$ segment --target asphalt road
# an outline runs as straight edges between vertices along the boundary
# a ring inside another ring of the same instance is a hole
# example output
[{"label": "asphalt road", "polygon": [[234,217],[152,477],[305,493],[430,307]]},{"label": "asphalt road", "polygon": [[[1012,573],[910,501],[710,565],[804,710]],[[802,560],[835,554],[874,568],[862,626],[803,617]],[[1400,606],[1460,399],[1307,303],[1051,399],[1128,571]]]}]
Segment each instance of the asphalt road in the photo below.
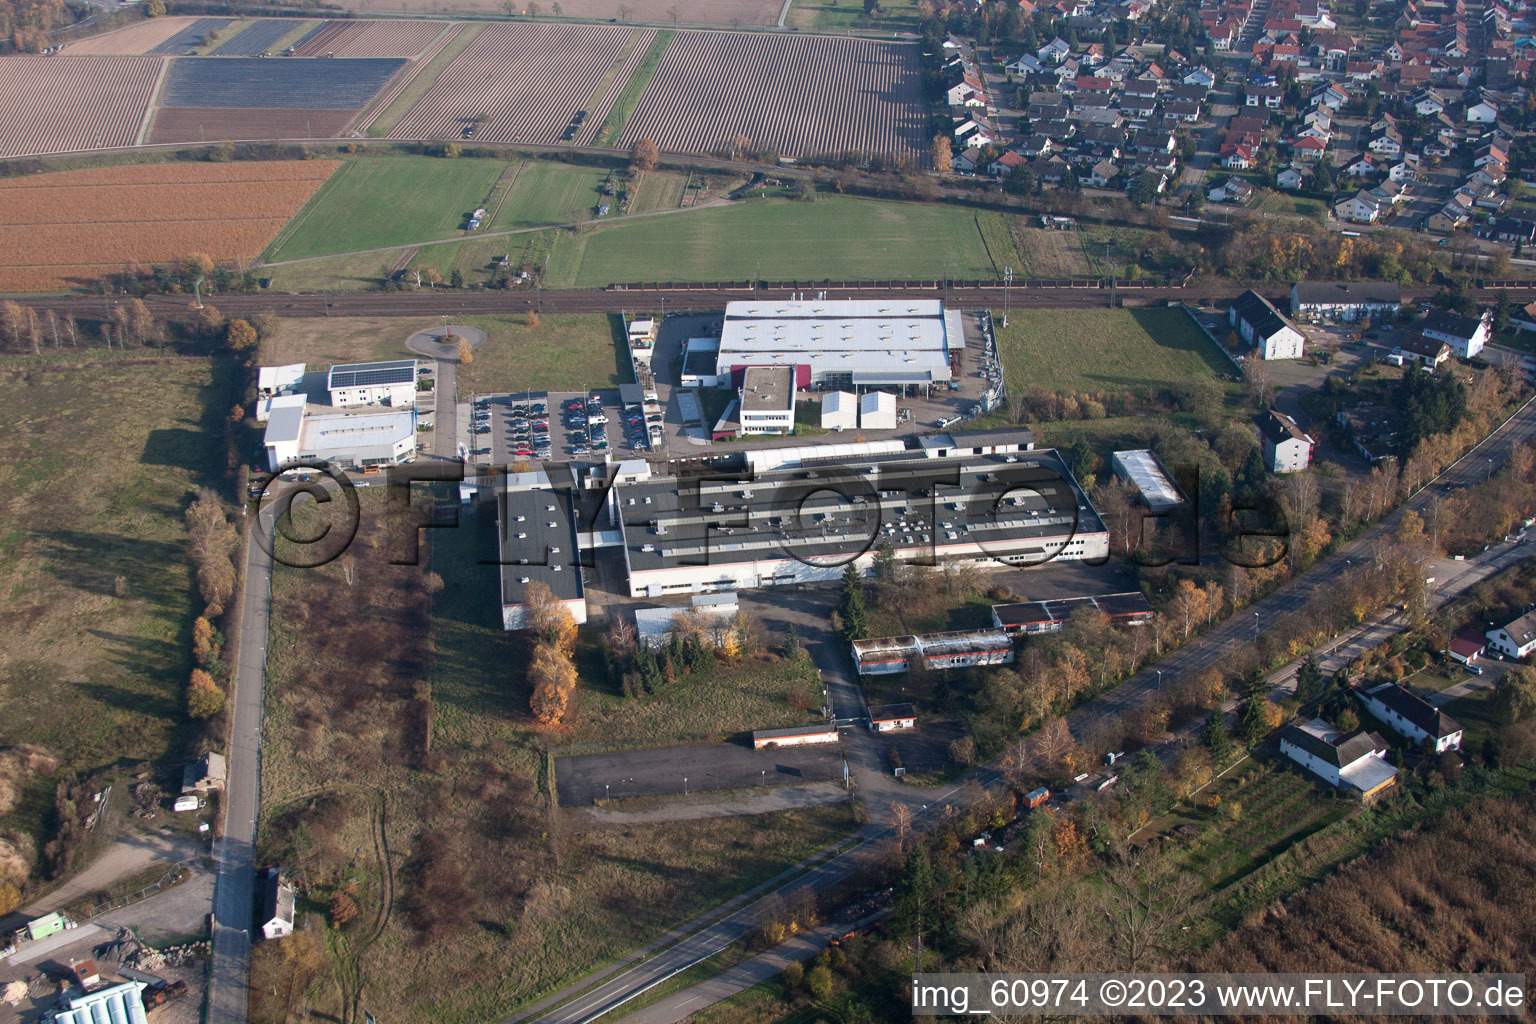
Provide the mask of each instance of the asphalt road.
[{"label": "asphalt road", "polygon": [[[213,848],[217,867],[214,898],[213,953],[207,1018],[210,1024],[244,1024],[248,1014],[249,955],[253,921],[256,821],[260,787],[260,750],[264,700],[264,687],[271,594],[271,560],[253,535],[262,525],[254,524],[247,540],[241,605],[238,661],[228,701],[232,710],[227,783],[222,805],[224,820],[221,835]],[[261,513],[266,530],[271,530],[273,507],[269,506]]]},{"label": "asphalt road", "polygon": [[655,748],[649,748],[557,758],[556,777],[560,806],[567,807],[591,805],[601,800],[737,789],[763,785],[781,785],[842,779],[842,751],[838,743],[787,747],[772,751],[758,751],[737,743],[713,743]]}]

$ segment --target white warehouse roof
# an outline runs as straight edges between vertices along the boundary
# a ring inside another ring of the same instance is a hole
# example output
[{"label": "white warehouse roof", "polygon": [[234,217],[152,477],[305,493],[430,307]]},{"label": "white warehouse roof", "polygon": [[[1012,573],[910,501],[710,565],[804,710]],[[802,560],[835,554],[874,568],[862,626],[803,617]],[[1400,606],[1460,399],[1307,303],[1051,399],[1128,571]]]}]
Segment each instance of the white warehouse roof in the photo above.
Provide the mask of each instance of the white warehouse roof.
[{"label": "white warehouse roof", "polygon": [[140,993],[144,985],[131,981],[86,994],[64,997],[65,1008],[60,1010],[54,1020],[61,1024],[148,1024]]},{"label": "white warehouse roof", "polygon": [[964,348],[963,333],[956,334],[960,317],[947,317],[938,300],[870,300],[802,302],[753,300],[727,303],[715,372],[722,375],[743,366],[809,366],[813,381],[829,374],[848,374],[853,384],[926,383],[951,379],[949,350]]},{"label": "white warehouse roof", "polygon": [[1113,464],[1117,471],[1134,483],[1151,509],[1158,509],[1180,504],[1183,500],[1179,491],[1150,450],[1115,451],[1112,456]]},{"label": "white warehouse roof", "polygon": [[896,397],[888,392],[876,391],[863,394],[859,401],[860,418],[861,426],[873,429],[894,429],[896,425]]},{"label": "white warehouse roof", "polygon": [[277,391],[300,384],[305,372],[305,363],[277,366],[263,366],[258,369],[258,389],[264,391]]},{"label": "white warehouse roof", "polygon": [[392,446],[407,436],[415,436],[415,415],[413,411],[406,411],[358,415],[332,414],[307,417],[303,422],[303,448],[308,452],[353,452],[371,448]]}]

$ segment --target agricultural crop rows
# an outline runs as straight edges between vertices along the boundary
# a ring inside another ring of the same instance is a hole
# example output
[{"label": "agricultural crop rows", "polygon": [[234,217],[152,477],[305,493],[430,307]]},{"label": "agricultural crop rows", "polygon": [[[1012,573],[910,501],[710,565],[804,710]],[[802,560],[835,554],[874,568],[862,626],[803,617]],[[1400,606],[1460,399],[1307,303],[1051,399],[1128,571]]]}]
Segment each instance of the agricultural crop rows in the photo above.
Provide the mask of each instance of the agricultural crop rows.
[{"label": "agricultural crop rows", "polygon": [[66,44],[66,52],[72,55],[143,55],[157,47],[195,21],[187,17],[167,17],[148,20],[98,36],[84,39]]},{"label": "agricultural crop rows", "polygon": [[614,104],[622,93],[627,83],[644,57],[656,35],[656,30],[652,29],[640,32],[623,65],[586,119],[574,142],[579,146],[590,146],[601,129]]},{"label": "agricultural crop rows", "polygon": [[389,135],[396,138],[458,138],[467,122],[479,120],[477,138],[491,141],[548,144],[557,142],[577,111],[583,109],[632,34],[628,27],[520,23],[490,25],[447,67],[426,94]]},{"label": "agricultural crop rows", "polygon": [[259,19],[220,45],[214,52],[217,56],[258,56],[268,51],[274,44],[303,23],[301,19]]},{"label": "agricultural crop rows", "polygon": [[331,21],[296,49],[297,56],[319,56],[333,52],[337,58],[394,57],[414,58],[424,50],[452,23],[437,21],[413,22],[383,21]]},{"label": "agricultural crop rows", "polygon": [[[0,267],[0,291],[28,291],[68,287],[129,265],[170,261],[191,252],[205,252],[217,260],[253,259],[338,165],[333,160],[299,164],[199,165],[100,168],[32,177],[12,189],[9,181],[0,186],[0,248],[8,257]],[[38,211],[48,211],[46,223],[39,223]]]},{"label": "agricultural crop rows", "polygon": [[759,148],[771,148],[786,156],[854,151],[917,160],[923,151],[924,122],[916,48],[847,37],[814,37],[696,31],[679,32],[625,128],[620,144],[627,148],[639,139],[651,139],[662,151],[711,153],[728,149],[733,136],[743,135]]},{"label": "agricultural crop rows", "polygon": [[148,140],[151,144],[200,141],[335,138],[342,133],[358,111],[349,109],[198,107],[160,107],[155,114]]},{"label": "agricultural crop rows", "polygon": [[174,60],[163,90],[162,105],[178,107],[287,108],[359,110],[406,62],[398,59],[271,59],[239,57],[226,59],[184,58]]},{"label": "agricultural crop rows", "polygon": [[147,57],[89,57],[16,55],[0,59],[0,156],[58,152],[132,145],[150,101],[161,61]]},{"label": "agricultural crop rows", "polygon": [[167,56],[181,54],[194,47],[206,36],[223,28],[232,23],[233,19],[225,18],[199,18],[189,24],[157,46],[149,50],[148,54]]}]

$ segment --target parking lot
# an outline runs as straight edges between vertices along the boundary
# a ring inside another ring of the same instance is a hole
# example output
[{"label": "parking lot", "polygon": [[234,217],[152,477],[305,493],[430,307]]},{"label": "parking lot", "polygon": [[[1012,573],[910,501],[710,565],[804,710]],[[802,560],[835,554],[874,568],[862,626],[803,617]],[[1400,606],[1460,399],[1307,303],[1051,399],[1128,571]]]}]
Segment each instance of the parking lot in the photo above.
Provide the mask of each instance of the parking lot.
[{"label": "parking lot", "polygon": [[645,450],[643,444],[637,447],[616,389],[605,389],[584,394],[571,392],[531,392],[478,396],[468,405],[466,438],[471,461],[480,465],[510,465],[520,460],[569,459],[601,460],[608,455],[618,458]]},{"label": "parking lot", "polygon": [[555,775],[560,806],[587,806],[600,801],[837,780],[842,780],[843,762],[841,744],[819,744],[758,751],[743,743],[716,743],[643,749],[557,758]]}]

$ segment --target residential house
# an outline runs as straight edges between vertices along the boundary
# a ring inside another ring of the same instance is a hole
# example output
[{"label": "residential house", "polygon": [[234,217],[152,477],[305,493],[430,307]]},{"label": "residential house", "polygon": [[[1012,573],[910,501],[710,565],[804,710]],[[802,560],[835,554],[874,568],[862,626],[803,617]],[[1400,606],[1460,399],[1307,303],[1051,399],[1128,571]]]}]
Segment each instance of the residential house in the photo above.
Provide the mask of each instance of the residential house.
[{"label": "residential house", "polygon": [[1255,159],[1254,151],[1248,145],[1239,145],[1221,159],[1221,166],[1230,170],[1248,170],[1254,165]]},{"label": "residential house", "polygon": [[1302,136],[1292,141],[1291,146],[1292,156],[1296,159],[1308,161],[1317,160],[1325,155],[1328,145],[1328,140],[1312,136]]},{"label": "residential house", "polygon": [[184,767],[181,794],[205,794],[211,790],[222,791],[225,786],[227,775],[226,759],[224,755],[216,752],[209,752]]},{"label": "residential house", "polygon": [[1522,658],[1536,650],[1536,611],[1528,610],[1521,615],[1509,620],[1503,625],[1486,632],[1490,647],[1501,654],[1513,658]]},{"label": "residential house", "polygon": [[1411,332],[1402,339],[1400,347],[1404,361],[1413,361],[1428,369],[1434,369],[1449,359],[1451,352],[1450,346],[1442,340],[1429,338],[1419,332]]},{"label": "residential house", "polygon": [[1074,88],[1077,93],[1098,94],[1107,96],[1114,92],[1115,84],[1108,78],[1096,76],[1079,76],[1074,83]]},{"label": "residential house", "polygon": [[1377,223],[1382,217],[1382,203],[1367,192],[1363,190],[1335,204],[1335,214],[1339,219],[1357,223]]},{"label": "residential house", "polygon": [[1460,749],[1463,732],[1462,726],[1418,695],[1395,682],[1388,682],[1357,694],[1367,710],[1390,729],[1419,746],[1432,745],[1435,753]]},{"label": "residential house", "polygon": [[1262,442],[1262,452],[1265,465],[1272,473],[1285,473],[1296,472],[1306,469],[1310,464],[1311,455],[1315,447],[1315,441],[1289,416],[1271,408],[1257,420]]},{"label": "residential house", "polygon": [[1305,337],[1264,297],[1250,289],[1244,291],[1230,306],[1228,312],[1229,323],[1265,360],[1301,358]]},{"label": "residential house", "polygon": [[1253,197],[1256,191],[1251,184],[1240,179],[1229,178],[1207,192],[1207,200],[1213,202],[1233,202],[1247,204]]},{"label": "residential house", "polygon": [[1435,89],[1426,89],[1418,94],[1411,100],[1411,104],[1416,112],[1422,117],[1440,113],[1445,110],[1445,103],[1443,98]]},{"label": "residential house", "polygon": [[1384,317],[1394,317],[1400,312],[1402,301],[1400,284],[1384,282],[1325,282],[1298,282],[1291,290],[1290,312],[1294,316],[1310,319],[1326,319],[1350,322],[1366,318],[1378,320]]},{"label": "residential house", "polygon": [[1282,106],[1284,98],[1284,89],[1276,85],[1254,85],[1247,88],[1245,96],[1245,105],[1249,107],[1272,109],[1278,109]]},{"label": "residential house", "polygon": [[1033,134],[1020,141],[1016,147],[1022,156],[1031,160],[1043,156],[1049,155],[1053,150],[1053,140],[1047,136],[1039,134]]},{"label": "residential house", "polygon": [[1120,111],[1127,117],[1135,119],[1144,119],[1153,115],[1156,109],[1157,101],[1154,96],[1146,95],[1132,95],[1128,94],[1122,96],[1120,100]]},{"label": "residential house", "polygon": [[1119,173],[1118,165],[1111,160],[1105,159],[1094,164],[1084,179],[1085,184],[1096,187],[1108,187]]},{"label": "residential house", "polygon": [[1482,239],[1526,246],[1536,244],[1536,221],[1513,216],[1495,216],[1486,221],[1473,225],[1470,230],[1474,236]]},{"label": "residential house", "polygon": [[290,936],[294,931],[295,891],[282,879],[280,869],[276,867],[268,867],[263,876],[263,901],[259,922],[264,938],[271,940]]},{"label": "residential house", "polygon": [[1506,179],[1506,172],[1501,165],[1494,163],[1487,163],[1473,171],[1468,180],[1473,183],[1484,185],[1490,188],[1496,189],[1503,185]]},{"label": "residential house", "polygon": [[1172,133],[1144,130],[1135,133],[1132,140],[1132,150],[1136,152],[1151,154],[1155,153],[1172,154],[1176,151],[1177,142]]},{"label": "residential house", "polygon": [[1444,342],[1451,346],[1453,353],[1461,358],[1468,359],[1475,357],[1482,350],[1489,339],[1491,324],[1491,312],[1485,310],[1476,318],[1461,315],[1448,310],[1432,309],[1420,326],[1421,333],[1427,338]]},{"label": "residential house", "polygon": [[1452,640],[1446,652],[1451,659],[1463,664],[1472,664],[1481,656],[1487,645],[1487,639],[1474,628],[1463,628]]},{"label": "residential house", "polygon": [[1489,163],[1494,163],[1507,170],[1508,155],[1506,146],[1500,142],[1492,142],[1481,145],[1474,153],[1473,168],[1480,168]]},{"label": "residential house", "polygon": [[1215,85],[1215,75],[1211,70],[1202,65],[1194,68],[1182,77],[1181,81],[1187,85],[1198,85],[1208,89]]},{"label": "residential house", "polygon": [[1470,220],[1469,211],[1473,202],[1471,198],[1464,194],[1455,194],[1440,209],[1426,217],[1424,225],[1428,231],[1447,234],[1456,231]]},{"label": "residential house", "polygon": [[1164,105],[1164,115],[1184,123],[1195,123],[1200,120],[1201,112],[1201,106],[1198,101],[1174,100]]},{"label": "residential house", "polygon": [[1402,154],[1402,134],[1393,128],[1387,128],[1371,139],[1366,148],[1371,152],[1380,156],[1397,157]]},{"label": "residential house", "polygon": [[1348,93],[1338,85],[1330,83],[1321,86],[1312,93],[1309,99],[1311,103],[1325,105],[1335,112],[1342,108],[1348,101]]},{"label": "residential house", "polygon": [[1279,189],[1296,190],[1302,188],[1304,177],[1301,171],[1294,167],[1287,167],[1279,172],[1276,177],[1276,184]]},{"label": "residential house", "polygon": [[1060,65],[1071,52],[1071,46],[1058,36],[1048,44],[1038,50],[1036,56],[1043,63],[1051,65]]},{"label": "residential house", "polygon": [[[1038,58],[1032,55],[1025,54],[1004,65],[1005,70],[1014,74],[1023,75],[1039,74],[1044,70],[1044,66]],[[1027,3],[1029,0],[1021,0],[1021,3]]]},{"label": "residential house", "polygon": [[985,107],[987,103],[984,84],[970,74],[963,74],[946,89],[946,101],[949,106]]},{"label": "residential house", "polygon": [[1389,181],[1400,183],[1406,182],[1411,175],[1411,168],[1407,162],[1400,160],[1390,165],[1387,169],[1387,176]]},{"label": "residential house", "polygon": [[1015,169],[1026,165],[1027,161],[1021,153],[1010,150],[1003,153],[987,167],[987,173],[994,177],[1008,177]]},{"label": "residential house", "polygon": [[1500,106],[1485,98],[1467,107],[1465,118],[1468,123],[1493,123],[1499,118]]},{"label": "residential house", "polygon": [[1362,730],[1344,734],[1319,718],[1285,727],[1279,735],[1279,751],[1321,778],[1332,787],[1357,795],[1363,800],[1372,800],[1396,782],[1396,768],[1386,761],[1388,745],[1380,735]]},{"label": "residential house", "polygon": [[1378,172],[1378,168],[1372,158],[1366,155],[1362,155],[1345,164],[1341,169],[1347,177],[1360,178],[1374,177]]}]

